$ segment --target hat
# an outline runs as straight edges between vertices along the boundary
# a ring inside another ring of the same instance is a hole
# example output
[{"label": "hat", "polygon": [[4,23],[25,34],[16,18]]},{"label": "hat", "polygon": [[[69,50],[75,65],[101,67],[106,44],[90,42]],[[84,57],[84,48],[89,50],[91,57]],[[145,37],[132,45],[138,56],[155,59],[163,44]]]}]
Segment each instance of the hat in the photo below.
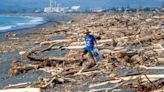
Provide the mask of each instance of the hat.
[{"label": "hat", "polygon": [[88,29],[84,32],[86,34],[91,33]]}]

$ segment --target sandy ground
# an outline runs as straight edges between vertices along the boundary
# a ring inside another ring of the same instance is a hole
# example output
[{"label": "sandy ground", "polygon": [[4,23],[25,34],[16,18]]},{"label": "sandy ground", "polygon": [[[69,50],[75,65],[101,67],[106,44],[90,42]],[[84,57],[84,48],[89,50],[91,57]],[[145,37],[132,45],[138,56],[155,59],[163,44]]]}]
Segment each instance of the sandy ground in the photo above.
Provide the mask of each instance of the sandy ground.
[{"label": "sandy ground", "polygon": [[[51,74],[41,71],[32,71],[24,75],[24,74],[16,76],[10,77],[8,72],[12,64],[12,61],[20,59],[22,59],[25,57],[21,57],[18,53],[22,50],[27,50],[31,48],[36,46],[38,43],[39,42],[44,41],[48,39],[49,39],[49,38],[44,35],[47,31],[50,32],[52,32],[50,31],[56,27],[53,26],[57,25],[57,21],[61,20],[64,21],[68,21],[69,19],[62,16],[62,19],[59,14],[57,18],[59,19],[56,19],[56,14],[54,18],[52,15],[54,14],[51,15],[46,15],[47,16],[49,16],[55,19],[51,19],[51,22],[49,22],[46,24],[37,26],[37,27],[29,29],[18,30],[12,31],[4,33],[0,33],[0,68],[1,66],[0,73],[0,88],[2,88],[7,85],[10,84],[14,84],[18,83],[31,81],[35,81],[40,77],[45,77],[50,75]],[[51,38],[50,38],[50,40],[57,39],[62,39],[65,37],[58,35],[60,36],[55,36]],[[56,56],[59,56],[58,52],[60,51],[54,51],[56,52],[48,55]],[[33,16],[35,14],[25,14],[29,16],[29,15]],[[10,35],[8,38],[7,35]],[[62,52],[65,53],[65,52],[66,51]],[[61,54],[60,57],[62,54],[61,52]],[[44,18],[45,16],[44,14]]]}]

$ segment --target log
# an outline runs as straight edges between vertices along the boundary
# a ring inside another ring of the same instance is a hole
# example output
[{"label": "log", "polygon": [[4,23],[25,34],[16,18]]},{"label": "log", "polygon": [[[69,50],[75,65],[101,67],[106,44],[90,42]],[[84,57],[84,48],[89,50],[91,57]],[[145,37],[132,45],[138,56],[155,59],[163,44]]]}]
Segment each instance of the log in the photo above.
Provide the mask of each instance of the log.
[{"label": "log", "polygon": [[[82,49],[86,46],[69,46],[67,47],[55,46],[55,48],[53,43],[52,46],[51,44],[48,48],[41,50],[36,49],[38,50],[24,51],[19,52],[19,55],[24,56],[26,56],[29,60],[34,61],[66,61],[64,60],[69,61],[71,61],[64,58],[55,58],[57,57],[50,58],[52,57],[48,58],[36,58],[31,56],[32,54],[36,54],[51,50],[62,49],[73,50]],[[104,45],[101,44],[96,47],[101,47]]]},{"label": "log", "polygon": [[43,52],[51,50],[53,46],[54,48],[55,44],[53,44],[48,47],[44,49],[35,49],[37,48],[27,51],[21,51],[20,50],[19,55],[23,56],[27,56],[27,57],[33,54],[37,54]]},{"label": "log", "polygon": [[116,80],[106,81],[104,82],[95,84],[91,84],[90,83],[89,88],[91,88],[99,86],[106,85],[112,83],[118,83],[122,81],[123,80],[120,79]]},{"label": "log", "polygon": [[153,44],[153,45],[146,47],[143,48],[148,49],[162,49],[160,50],[164,49],[162,45],[163,44]]},{"label": "log", "polygon": [[58,77],[55,75],[56,76],[51,76],[53,77],[49,79],[49,81],[44,84],[41,88],[45,88],[49,86],[51,83],[55,84],[59,84],[73,81],[77,81],[75,80],[70,78],[66,78]]},{"label": "log", "polygon": [[126,82],[122,82],[118,84],[117,83],[114,87],[108,88],[110,87],[106,88],[94,89],[89,90],[89,92],[100,92],[104,91],[107,92],[105,91],[109,92],[115,89],[116,89],[124,84]]},{"label": "log", "polygon": [[[105,82],[97,83],[97,84],[91,84],[89,85],[89,88],[94,88],[94,87],[103,86],[103,85],[108,85],[108,84],[115,84],[115,83],[120,83],[121,81],[123,81],[122,79],[117,79],[117,80],[110,80],[110,81],[105,81]],[[150,79],[151,81],[156,81],[156,80],[159,80],[159,78],[152,78]],[[142,79],[143,82],[147,82],[148,80],[146,78]],[[126,80],[126,81],[129,81],[129,80]],[[137,78],[136,78],[137,79]],[[124,80],[125,81],[125,80]],[[135,82],[135,81],[134,82]]]},{"label": "log", "polygon": [[72,42],[74,40],[72,39],[64,39],[62,40],[58,40],[46,41],[40,43],[40,45],[53,44],[64,43],[68,42]]},{"label": "log", "polygon": [[[76,75],[74,76],[78,75],[75,73],[77,73],[82,69],[78,68],[74,68],[76,69],[72,69],[71,71],[64,71],[63,74],[65,76]],[[99,69],[95,67],[94,67],[93,68],[85,69],[84,68],[83,72],[86,72],[91,71],[89,72],[94,71]]]},{"label": "log", "polygon": [[152,67],[148,67],[140,65],[139,67],[142,68],[144,68],[148,70],[152,69],[155,70],[155,69],[159,70],[163,70],[164,68],[164,67],[158,66]]},{"label": "log", "polygon": [[113,54],[111,55],[116,54],[122,52],[127,51],[127,49],[125,49],[121,51],[120,50],[118,51],[106,49],[102,49],[104,50],[100,50],[100,53],[105,54]]},{"label": "log", "polygon": [[[61,47],[57,46],[59,47],[55,46],[57,47],[52,47],[52,50],[61,49],[73,50],[82,49],[86,46],[84,45],[80,46],[74,45],[76,46],[66,46],[68,47],[64,46]],[[103,46],[103,44],[100,44],[96,46],[99,47],[99,48]]]},{"label": "log", "polygon": [[164,87],[156,90],[150,91],[151,92],[163,92],[164,91]]},{"label": "log", "polygon": [[[122,79],[127,81],[130,80],[137,79],[138,77],[142,77],[140,78],[145,79],[145,75],[137,75],[135,76],[122,77],[119,77],[119,79]],[[150,78],[150,80],[153,79],[157,79],[164,78],[164,74],[159,74],[157,75],[147,75],[148,78]]]},{"label": "log", "polygon": [[[114,40],[112,39],[105,39],[103,40],[98,40],[97,43],[99,44],[111,42]],[[126,37],[116,38],[115,41],[117,41],[126,40],[132,37],[135,37],[133,36],[124,36]],[[87,43],[85,42],[73,42],[69,45],[75,45],[79,44],[84,45]]]},{"label": "log", "polygon": [[76,75],[84,75],[88,76],[92,74],[101,73],[101,71],[91,71],[89,72],[83,72],[75,74]]},{"label": "log", "polygon": [[28,56],[29,54],[29,52],[25,51],[21,51],[20,50],[19,55],[24,56]]},{"label": "log", "polygon": [[43,62],[50,65],[54,66],[54,65],[62,63],[67,64],[74,63],[80,61],[78,59],[70,58],[66,58],[62,57],[64,58],[56,57],[50,57],[46,58],[42,57],[44,58],[39,58],[30,56],[26,57],[32,62],[42,62],[43,64]]},{"label": "log", "polygon": [[49,82],[47,82],[44,86],[43,84],[42,88],[45,88],[50,85],[53,81],[57,79],[57,77],[55,76],[51,78]]},{"label": "log", "polygon": [[140,42],[142,43],[145,42],[152,40],[157,40],[164,39],[164,34],[153,34],[151,35],[145,36],[141,38],[135,39],[137,40],[132,41],[132,44],[136,44]]},{"label": "log", "polygon": [[127,56],[131,57],[139,53],[136,51],[128,51],[127,49],[115,50],[104,49],[100,51],[100,53],[105,54],[115,55],[120,58],[124,58],[122,57]]},{"label": "log", "polygon": [[30,65],[32,64],[26,65],[17,65],[17,64],[13,66],[12,67],[9,72],[10,76],[17,75],[18,74],[25,73],[31,70],[38,69],[39,65]]},{"label": "log", "polygon": [[21,88],[17,89],[10,89],[0,90],[0,92],[42,92],[40,88]]},{"label": "log", "polygon": [[[143,82],[147,81],[146,82],[148,81],[146,77],[144,76],[146,75],[141,75],[129,76],[128,74],[128,77],[119,77],[114,80],[111,80],[100,83],[97,84],[93,84],[89,85],[89,88],[97,87],[98,86],[106,85],[112,83],[118,83],[122,81],[126,81],[138,79],[140,77],[141,77]],[[161,75],[147,75],[148,78],[150,78],[150,81],[155,81],[161,79],[159,78],[163,78],[164,75],[163,74]]]},{"label": "log", "polygon": [[158,58],[157,61],[158,59],[158,64],[164,64],[164,58]]},{"label": "log", "polygon": [[24,83],[13,84],[9,84],[9,85],[5,87],[5,89],[18,88],[24,88],[32,84],[30,83],[32,82],[26,82]]}]

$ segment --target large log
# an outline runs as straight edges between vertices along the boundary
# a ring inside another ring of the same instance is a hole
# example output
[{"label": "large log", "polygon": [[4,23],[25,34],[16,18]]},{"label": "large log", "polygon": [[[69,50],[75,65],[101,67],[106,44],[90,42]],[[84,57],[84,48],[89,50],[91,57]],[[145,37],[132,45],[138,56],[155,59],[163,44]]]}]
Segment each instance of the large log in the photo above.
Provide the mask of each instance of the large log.
[{"label": "large log", "polygon": [[161,88],[156,90],[150,91],[151,92],[163,92],[164,91],[164,87]]},{"label": "large log", "polygon": [[[52,76],[52,77],[47,80],[49,81],[44,81],[45,83],[40,87],[43,88],[48,88],[46,87],[50,86],[51,83],[56,84],[60,84],[69,82],[73,81],[77,81],[76,80],[69,78],[60,77],[56,75]],[[51,86],[52,86],[52,85],[51,84]]]},{"label": "large log", "polygon": [[62,40],[58,40],[46,41],[40,43],[41,45],[50,44],[54,44],[63,43],[72,42],[74,40],[72,39],[64,39]]},{"label": "large log", "polygon": [[[37,50],[39,49],[27,51],[21,51],[20,50],[19,55],[24,56],[26,56],[30,59],[32,59],[31,55],[33,54],[37,54],[47,51],[60,49],[64,50],[62,49],[73,50],[82,49],[86,46],[85,45],[79,46],[54,46],[54,44],[50,45],[48,48]],[[101,44],[96,46],[99,48],[103,46],[102,44]],[[38,58],[38,61],[42,61],[44,60],[39,60]],[[34,61],[35,61],[35,60],[34,59]]]},{"label": "large log", "polygon": [[16,75],[19,74],[29,72],[27,71],[38,69],[39,65],[30,65],[32,64],[24,65],[14,64],[10,70],[9,72],[10,76]]},{"label": "large log", "polygon": [[107,88],[94,89],[89,90],[89,92],[100,92],[104,91],[107,92],[105,91],[109,92],[119,87],[125,83],[126,82],[122,82],[120,83],[119,83],[114,86],[110,88],[109,87]]},{"label": "large log", "polygon": [[9,84],[9,85],[5,87],[5,89],[18,88],[24,88],[32,84],[31,82],[27,82],[23,83],[13,84]]},{"label": "large log", "polygon": [[158,58],[158,64],[164,64],[164,58]]},{"label": "large log", "polygon": [[[74,69],[73,69],[69,71],[63,71],[63,75],[66,76],[75,76],[73,75],[77,76],[78,74],[77,73],[82,69],[80,68],[76,68]],[[97,67],[92,67],[94,68],[85,69],[84,68],[83,73],[88,72],[99,70]]]},{"label": "large log", "polygon": [[99,52],[102,54],[107,54],[114,55],[120,58],[122,58],[126,56],[131,57],[137,54],[138,54],[138,52],[134,50],[135,51],[128,51],[125,47],[124,49],[116,50],[114,50],[104,49]]},{"label": "large log", "polygon": [[88,75],[94,74],[101,73],[101,71],[96,71],[98,70],[95,71],[83,72],[75,74],[76,75],[83,75],[90,76]]},{"label": "large log", "polygon": [[0,92],[42,92],[40,88],[21,88],[17,89],[10,89],[0,90]]},{"label": "large log", "polygon": [[[131,76],[123,77],[119,77],[119,79],[121,79],[125,81],[134,80],[140,78],[143,80],[141,81],[147,81],[151,80],[149,81],[154,81],[159,79],[164,78],[164,74],[160,74],[156,75],[148,75],[144,76],[146,75],[141,75]],[[147,80],[148,77],[150,79],[148,80]],[[146,77],[147,77],[147,78],[146,78]]]},{"label": "large log", "polygon": [[60,57],[62,58],[58,57],[48,57],[46,58],[42,57],[44,58],[40,58],[29,56],[26,57],[32,62],[36,62],[45,63],[47,65],[55,66],[57,64],[61,64],[62,63],[67,64],[74,63],[79,61],[79,59],[72,58],[68,58],[62,57],[64,58]]},{"label": "large log", "polygon": [[145,36],[141,38],[135,39],[137,40],[132,41],[132,45],[133,44],[141,43],[153,40],[157,40],[164,39],[164,34],[153,34],[151,35]]},{"label": "large log", "polygon": [[150,67],[148,67],[141,65],[138,67],[143,68],[150,70],[150,69],[155,70],[164,70],[164,67],[160,66]]},{"label": "large log", "polygon": [[[58,49],[62,49],[73,50],[82,49],[86,46],[84,45],[79,46],[75,45],[76,46],[64,46],[60,47],[56,46],[57,47],[52,47],[52,50]],[[97,47],[102,47],[103,45],[104,44],[101,44],[97,45]]]},{"label": "large log", "polygon": [[[98,40],[97,43],[100,44],[104,43],[113,42],[113,39],[104,39],[102,40]],[[127,37],[116,38],[115,41],[118,41],[116,42],[123,40],[124,40],[124,41],[129,39],[130,38],[135,37],[133,36],[125,36]],[[84,45],[87,43],[85,42],[73,42],[69,45],[78,45],[76,44]]]},{"label": "large log", "polygon": [[91,84],[90,83],[89,88],[91,88],[104,85],[115,83],[118,83],[122,81],[121,79],[117,79],[119,80],[115,80],[107,81],[95,84]]},{"label": "large log", "polygon": [[[108,81],[103,82],[95,84],[90,84],[90,86],[88,87],[92,88],[93,87],[105,85],[114,83],[118,83],[122,81],[122,80],[126,81],[138,79],[140,77],[141,78],[143,82],[148,81],[146,77],[145,76],[145,75],[144,75],[140,74],[142,75],[126,75],[128,76],[124,75],[124,77],[114,77],[114,80],[112,79]],[[150,80],[151,81],[155,81],[159,79],[164,77],[164,75],[162,74],[160,75],[146,75],[147,76]]]}]

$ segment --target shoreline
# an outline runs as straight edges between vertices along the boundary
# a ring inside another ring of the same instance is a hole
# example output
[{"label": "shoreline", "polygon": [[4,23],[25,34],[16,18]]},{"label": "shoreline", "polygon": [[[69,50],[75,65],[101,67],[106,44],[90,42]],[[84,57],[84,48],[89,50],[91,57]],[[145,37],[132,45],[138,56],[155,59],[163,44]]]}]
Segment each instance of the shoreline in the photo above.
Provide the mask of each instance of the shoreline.
[{"label": "shoreline", "polygon": [[[4,14],[7,15],[11,16],[9,15],[16,16],[32,16],[36,17],[34,16],[38,17],[42,17],[45,18],[45,23],[39,24],[33,27],[27,28],[23,28],[19,29],[11,30],[4,32],[0,32],[0,39],[1,37],[0,42],[2,42],[6,40],[3,40],[5,38],[5,34],[9,34],[8,33],[12,35],[13,34],[15,35],[20,34],[18,35],[22,34],[23,35],[25,33],[31,32],[35,32],[42,29],[43,28],[48,28],[48,27],[58,23],[59,22],[66,22],[72,19],[71,16],[67,16],[62,14],[33,14],[29,13],[31,14]],[[11,40],[7,40],[6,41],[10,41]]]},{"label": "shoreline", "polygon": [[[7,32],[0,33],[0,48],[1,46],[0,53],[0,67],[2,68],[4,68],[0,70],[1,75],[0,76],[0,89],[1,89],[8,84],[13,84],[21,82],[31,81],[35,81],[39,78],[37,77],[44,77],[49,76],[49,73],[47,73],[43,71],[34,71],[27,73],[27,76],[31,75],[32,73],[32,77],[24,77],[26,75],[21,75],[9,78],[8,72],[12,66],[13,61],[19,59],[24,59],[17,53],[21,50],[26,50],[32,47],[37,46],[35,45],[35,41],[33,42],[32,40],[36,40],[36,44],[40,40],[45,40],[48,38],[44,38],[44,34],[49,34],[45,32],[51,32],[50,30],[54,29],[55,27],[53,26],[59,26],[61,22],[62,23],[68,23],[66,22],[70,20],[74,17],[68,16],[61,16],[59,19],[59,16],[61,15],[56,16],[58,17],[58,19],[53,19],[57,17],[47,15],[53,20],[52,20],[44,24],[42,24],[32,28],[16,30]],[[53,37],[53,39],[56,39],[63,38],[59,36],[61,35]],[[12,35],[9,37],[5,37],[6,33],[7,34],[9,33]],[[61,52],[60,51],[56,51],[56,53],[52,54],[58,56],[57,53]],[[64,55],[67,52],[63,52]],[[39,40],[37,40],[38,38]],[[12,36],[13,35],[15,36]]]}]

